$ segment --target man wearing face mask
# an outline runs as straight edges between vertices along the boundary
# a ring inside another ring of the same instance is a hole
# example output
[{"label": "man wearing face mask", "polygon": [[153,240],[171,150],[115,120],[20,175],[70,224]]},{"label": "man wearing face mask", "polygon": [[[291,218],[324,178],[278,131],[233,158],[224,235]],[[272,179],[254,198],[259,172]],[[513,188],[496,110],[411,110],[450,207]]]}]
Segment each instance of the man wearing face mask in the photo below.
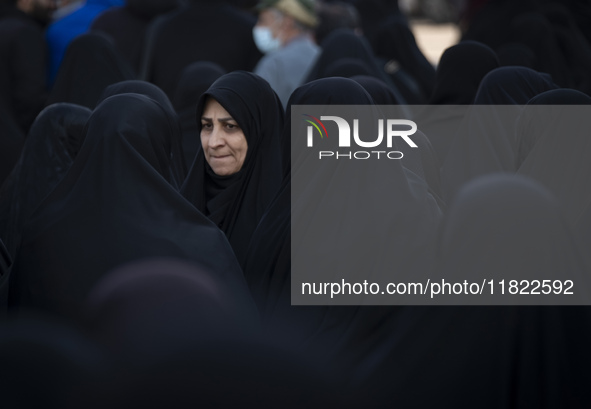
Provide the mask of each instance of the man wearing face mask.
[{"label": "man wearing face mask", "polygon": [[268,81],[279,97],[285,107],[292,92],[301,85],[308,74],[320,52],[320,48],[313,41],[313,30],[318,21],[313,0],[263,0],[257,7],[260,12],[257,24],[252,31],[255,43],[261,52],[266,53],[256,67],[254,72]]}]

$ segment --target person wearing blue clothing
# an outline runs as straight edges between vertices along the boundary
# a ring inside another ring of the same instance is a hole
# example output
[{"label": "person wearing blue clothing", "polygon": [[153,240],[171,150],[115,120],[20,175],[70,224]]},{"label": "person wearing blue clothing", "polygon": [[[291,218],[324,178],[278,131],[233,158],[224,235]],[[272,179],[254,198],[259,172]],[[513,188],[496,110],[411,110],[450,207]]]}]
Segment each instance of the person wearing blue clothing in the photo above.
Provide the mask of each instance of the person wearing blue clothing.
[{"label": "person wearing blue clothing", "polygon": [[48,28],[46,33],[46,37],[49,49],[49,85],[53,84],[65,52],[69,44],[75,37],[88,31],[94,19],[101,13],[111,7],[124,5],[124,0],[87,0],[84,5],[74,12],[51,24]]}]

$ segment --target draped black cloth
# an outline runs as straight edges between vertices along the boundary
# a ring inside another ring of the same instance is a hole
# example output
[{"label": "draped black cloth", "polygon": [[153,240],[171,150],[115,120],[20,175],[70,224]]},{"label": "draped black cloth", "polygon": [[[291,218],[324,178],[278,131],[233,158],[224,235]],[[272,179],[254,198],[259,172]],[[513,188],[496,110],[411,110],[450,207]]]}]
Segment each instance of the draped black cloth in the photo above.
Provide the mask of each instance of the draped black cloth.
[{"label": "draped black cloth", "polygon": [[532,179],[518,175],[494,174],[478,178],[465,185],[454,199],[442,228],[439,250],[441,260],[439,269],[444,277],[457,277],[468,278],[475,272],[492,278],[511,277],[516,280],[523,278],[525,273],[540,279],[579,279],[578,292],[584,292],[584,282],[588,282],[588,267],[578,247],[575,243],[573,234],[561,211],[558,201],[544,186]]},{"label": "draped black cloth", "polygon": [[0,184],[2,184],[8,176],[17,162],[18,160],[24,144],[25,135],[12,116],[4,107],[0,105]]},{"label": "draped black cloth", "polygon": [[144,41],[146,29],[155,17],[171,11],[178,6],[179,0],[127,0],[125,6],[112,8],[100,14],[93,22],[91,26],[91,30],[100,31],[107,34],[113,39],[116,46],[120,53],[129,63],[136,74],[139,74],[142,60],[142,52],[144,48]]},{"label": "draped black cloth", "polygon": [[89,296],[85,310],[86,325],[95,340],[110,352],[116,360],[132,366],[144,366],[169,359],[173,356],[185,354],[217,340],[229,338],[243,339],[253,335],[259,330],[259,317],[246,286],[232,288],[225,283],[222,276],[218,273],[189,262],[172,258],[150,258],[119,267],[109,273],[98,283]]},{"label": "draped black cloth", "polygon": [[147,257],[175,257],[196,262],[214,273],[231,288],[244,286],[241,270],[223,233],[181,196],[171,185],[169,175],[172,124],[167,113],[160,105],[146,97],[134,93],[109,97],[95,109],[87,124],[86,139],[70,170],[32,216],[23,233],[23,239],[12,270],[10,280],[10,303],[14,309],[39,308],[72,317],[79,313],[78,309],[95,283],[108,271],[124,263]]},{"label": "draped black cloth", "polygon": [[68,102],[84,106],[93,109],[101,94],[107,86],[121,81],[133,79],[134,75],[131,67],[118,52],[110,39],[101,33],[88,33],[79,36],[70,43],[60,67],[47,105],[59,102]]},{"label": "draped black cloth", "polygon": [[381,80],[371,76],[365,75],[357,75],[350,77],[350,78],[360,84],[370,95],[376,105],[398,105],[400,104],[390,86]]},{"label": "draped black cloth", "polygon": [[[346,217],[348,223],[363,223],[373,216],[381,220],[377,225],[369,220],[372,237],[384,226],[389,232],[388,255],[397,261],[394,273],[399,278],[406,274],[410,276],[426,269],[434,255],[433,236],[437,230],[440,212],[424,181],[397,162],[384,164],[383,184],[377,193],[375,185],[375,172],[366,172],[366,167],[361,167],[355,178],[348,178],[338,166],[328,166],[307,184],[305,193],[291,203],[291,179],[295,173],[307,167],[306,162],[315,158],[306,150],[292,146],[292,167],[278,195],[261,221],[253,236],[244,270],[252,292],[265,320],[268,330],[283,337],[288,342],[301,347],[303,342],[312,344],[324,354],[341,358],[347,371],[346,377],[352,376],[350,366],[371,361],[372,340],[378,343],[395,319],[398,310],[394,308],[352,307],[292,307],[290,301],[291,259],[298,256],[292,253],[291,227],[301,220],[300,215],[316,214],[318,206],[317,200],[322,195],[324,207],[336,208],[331,195],[332,181],[343,180],[356,180],[350,194],[369,198],[379,196],[384,203],[376,206],[377,210],[388,208],[383,213],[378,211],[373,215],[363,215],[363,221],[356,221],[354,207]],[[288,105],[371,105],[373,101],[363,88],[351,80],[340,78],[329,78],[314,81],[299,88],[292,94]],[[364,237],[334,237],[327,231],[326,248],[317,250],[320,254],[329,253],[341,243],[349,248],[348,241],[358,244]],[[283,145],[291,146],[291,128],[287,125],[283,134]],[[349,203],[346,199],[337,195],[334,200],[340,203]],[[288,108],[287,113],[288,124],[291,112]],[[375,254],[383,255],[377,248]],[[302,247],[306,243],[295,243]]]},{"label": "draped black cloth", "polygon": [[486,45],[473,41],[465,41],[447,48],[442,55],[437,68],[433,92],[429,100],[429,104],[466,105],[473,103],[480,83],[486,74],[499,67],[499,61],[494,51]]},{"label": "draped black cloth", "polygon": [[554,105],[550,106],[536,105],[528,105],[522,116],[517,132],[519,140],[530,141],[527,145],[531,146],[529,153],[524,159],[519,168],[517,173],[536,179],[549,189],[557,198],[567,221],[574,227],[585,211],[591,204],[591,167],[587,158],[591,153],[591,147],[589,143],[588,130],[591,125],[591,97],[577,95],[572,99],[580,105]]},{"label": "draped black cloth", "polygon": [[[26,134],[37,115],[43,107],[47,98],[46,79],[47,49],[41,27],[32,19],[13,5],[3,3],[0,6],[0,111],[2,116],[7,115],[17,124],[21,131]],[[4,146],[0,150],[4,152]]]},{"label": "draped black cloth", "polygon": [[58,103],[48,107],[40,113],[28,134],[20,159],[0,190],[0,237],[4,242],[10,255],[14,257],[19,243],[22,230],[26,222],[35,209],[60,181],[69,169],[79,151],[84,139],[84,128],[91,112],[88,108],[66,103]]},{"label": "draped black cloth", "polygon": [[413,33],[409,27],[408,22],[398,17],[390,17],[378,25],[377,34],[374,44],[374,53],[384,62],[395,61],[404,72],[411,77],[418,86],[419,96],[421,101],[425,101],[431,94],[435,85],[435,70],[433,66],[425,57],[419,48],[417,44]]},{"label": "draped black cloth", "polygon": [[103,92],[98,100],[97,106],[104,100],[111,96],[128,93],[133,93],[143,95],[157,102],[166,112],[169,118],[172,128],[172,132],[170,136],[171,150],[170,174],[173,182],[173,186],[180,188],[187,175],[187,163],[185,159],[182,143],[182,134],[178,116],[170,100],[162,90],[153,84],[139,80],[128,80],[109,85]]},{"label": "draped black cloth", "polygon": [[9,270],[12,264],[12,260],[1,239],[0,240],[0,316],[4,316],[7,311],[7,304],[9,285]]},{"label": "draped black cloth", "polygon": [[499,67],[499,63],[496,55],[493,50],[483,44],[472,41],[465,41],[446,49],[441,58],[437,68],[433,92],[429,100],[429,104],[437,106],[425,108],[421,114],[421,129],[425,132],[434,148],[441,163],[443,163],[463,118],[465,110],[459,107],[441,107],[441,105],[468,105],[473,103],[481,81],[487,73]]},{"label": "draped black cloth", "polygon": [[193,0],[188,5],[154,27],[153,38],[147,48],[150,58],[147,62],[148,70],[147,79],[160,87],[172,98],[178,79],[183,69],[192,62],[201,61],[209,61],[219,64],[228,72],[236,70],[253,70],[261,55],[253,41],[252,30],[256,22],[253,17],[224,2],[202,1]]},{"label": "draped black cloth", "polygon": [[36,316],[0,323],[0,379],[2,395],[2,406],[8,408],[26,408],[41,407],[52,409],[77,407],[88,386],[97,381],[105,368],[105,355],[91,342],[78,331],[45,316]]},{"label": "draped black cloth", "polygon": [[554,82],[562,87],[573,87],[575,84],[570,70],[553,28],[549,21],[541,13],[525,13],[516,17],[511,21],[510,28],[512,35],[512,40],[523,44],[533,51],[536,57],[536,70],[550,74]]},{"label": "draped black cloth", "polygon": [[494,106],[488,109],[480,106],[470,107],[458,130],[443,164],[441,174],[445,198],[449,202],[462,184],[478,176],[499,171],[515,171],[515,157],[516,149],[514,135],[515,123],[523,107],[532,97],[543,92],[557,88],[549,75],[540,73],[524,67],[501,67],[490,72],[482,80],[473,105],[508,105],[508,108]]},{"label": "draped black cloth", "polygon": [[197,130],[197,121],[195,115],[198,102],[202,94],[220,77],[226,73],[219,65],[209,62],[196,62],[186,67],[183,71],[177,85],[173,100],[174,105],[179,115],[180,122],[183,136],[183,148],[185,156],[185,163],[191,166],[196,156],[197,152],[201,147],[200,136]]},{"label": "draped black cloth", "polygon": [[[367,40],[363,37],[357,35],[352,31],[348,29],[337,29],[327,36],[321,45],[322,51],[320,55],[311,69],[306,82],[330,76],[328,71],[331,65],[343,59],[360,61],[364,68],[371,70],[362,74],[373,76],[389,84],[399,100],[404,103],[407,103],[401,92],[379,65]],[[360,74],[359,70],[354,74]]]},{"label": "draped black cloth", "polygon": [[279,189],[281,182],[281,160],[280,137],[283,126],[283,108],[277,96],[266,81],[254,74],[241,71],[223,75],[202,95],[198,105],[196,118],[199,135],[201,131],[201,118],[208,96],[214,99],[228,112],[241,128],[247,140],[248,148],[243,166],[239,172],[229,177],[220,177],[215,175],[207,163],[202,149],[198,151],[196,158],[181,191],[188,200],[222,229],[228,238],[239,261],[243,261],[251,236],[267,207]]},{"label": "draped black cloth", "polygon": [[557,89],[544,92],[530,99],[520,116],[517,120],[515,132],[516,148],[516,159],[515,170],[519,168],[531,151],[544,132],[540,132],[541,128],[533,128],[535,120],[543,119],[537,116],[546,114],[541,108],[533,108],[537,106],[554,105],[587,105],[591,102],[591,98],[582,92],[570,89]]}]

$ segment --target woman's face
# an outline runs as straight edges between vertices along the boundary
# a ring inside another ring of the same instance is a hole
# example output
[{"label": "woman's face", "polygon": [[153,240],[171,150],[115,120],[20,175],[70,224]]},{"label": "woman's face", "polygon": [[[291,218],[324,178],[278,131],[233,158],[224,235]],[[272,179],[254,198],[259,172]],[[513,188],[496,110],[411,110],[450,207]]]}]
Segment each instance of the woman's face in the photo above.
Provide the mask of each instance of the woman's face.
[{"label": "woman's face", "polygon": [[201,123],[202,127],[200,136],[204,154],[207,162],[215,173],[220,176],[225,176],[235,174],[242,168],[247,152],[248,146],[246,138],[242,130],[237,123],[223,107],[214,98],[207,98],[201,119]]}]

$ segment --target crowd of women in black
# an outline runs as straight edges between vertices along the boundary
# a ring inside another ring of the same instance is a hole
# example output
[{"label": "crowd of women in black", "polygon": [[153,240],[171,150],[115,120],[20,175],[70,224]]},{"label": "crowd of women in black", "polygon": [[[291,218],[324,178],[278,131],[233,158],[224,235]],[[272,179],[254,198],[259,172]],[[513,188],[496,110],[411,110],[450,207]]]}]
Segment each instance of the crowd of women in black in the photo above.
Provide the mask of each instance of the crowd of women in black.
[{"label": "crowd of women in black", "polygon": [[[451,272],[475,270],[519,275],[526,270],[545,276],[589,276],[587,246],[591,244],[591,145],[588,141],[591,117],[574,110],[591,104],[591,12],[585,2],[515,1],[471,2],[465,14],[463,40],[445,51],[436,69],[424,58],[395,2],[375,1],[356,2],[364,37],[353,33],[350,21],[326,20],[322,52],[305,83],[291,95],[286,111],[268,82],[249,72],[260,55],[250,44],[240,56],[225,46],[246,41],[236,18],[251,28],[255,21],[235,5],[196,1],[156,22],[168,35],[155,36],[127,7],[111,12],[112,24],[103,16],[102,27],[130,27],[107,36],[94,32],[81,35],[70,45],[43,110],[26,129],[2,112],[2,160],[10,162],[0,192],[0,303],[6,320],[0,328],[0,401],[3,408],[40,407],[199,407],[386,407],[577,408],[590,407],[591,311],[586,307],[366,307],[291,307],[291,213],[314,212],[314,204],[291,196],[291,176],[306,165],[308,152],[291,150],[291,105],[425,105],[419,133],[413,137],[420,148],[402,161],[390,161],[379,192],[360,175],[358,195],[384,198],[390,212],[379,217],[394,239],[388,256],[401,261],[397,268],[442,276]],[[510,120],[478,116],[481,111],[443,109],[458,106],[513,105]],[[340,176],[332,173],[309,182],[309,197],[314,197],[323,181]],[[198,18],[189,32],[166,18]],[[121,43],[135,51],[141,42],[146,55],[121,54]],[[183,33],[183,42],[165,43],[176,31]],[[540,118],[538,106],[551,106],[550,115]],[[207,61],[197,61],[190,53],[212,55]],[[346,217],[357,217],[352,207]]]}]

